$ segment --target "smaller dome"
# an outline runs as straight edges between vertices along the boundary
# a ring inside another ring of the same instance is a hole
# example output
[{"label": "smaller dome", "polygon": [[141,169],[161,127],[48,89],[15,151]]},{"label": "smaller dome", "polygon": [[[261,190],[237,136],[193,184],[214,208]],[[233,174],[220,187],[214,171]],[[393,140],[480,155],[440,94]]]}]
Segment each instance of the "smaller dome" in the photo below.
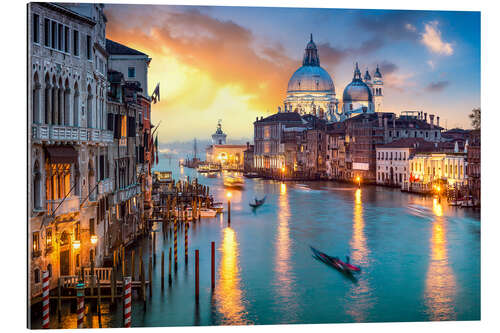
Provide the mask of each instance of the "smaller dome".
[{"label": "smaller dome", "polygon": [[356,67],[354,72],[354,76],[352,82],[345,87],[343,94],[343,103],[350,102],[373,102],[373,96],[371,90],[365,82],[361,78],[361,74],[358,67],[358,65],[356,62]]}]

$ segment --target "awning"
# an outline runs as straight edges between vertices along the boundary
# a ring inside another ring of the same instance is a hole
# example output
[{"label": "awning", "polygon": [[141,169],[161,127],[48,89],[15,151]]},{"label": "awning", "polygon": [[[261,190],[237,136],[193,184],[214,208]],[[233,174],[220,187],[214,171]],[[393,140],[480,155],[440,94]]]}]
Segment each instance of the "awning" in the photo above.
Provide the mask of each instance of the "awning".
[{"label": "awning", "polygon": [[69,146],[60,146],[58,147],[46,147],[47,156],[51,163],[78,163],[78,153],[73,147]]}]

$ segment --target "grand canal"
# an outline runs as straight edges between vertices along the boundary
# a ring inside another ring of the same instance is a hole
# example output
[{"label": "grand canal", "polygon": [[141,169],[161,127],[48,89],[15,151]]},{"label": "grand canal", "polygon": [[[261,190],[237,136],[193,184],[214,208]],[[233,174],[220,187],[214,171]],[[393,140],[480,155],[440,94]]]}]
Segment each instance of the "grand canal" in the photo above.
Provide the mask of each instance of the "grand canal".
[{"label": "grand canal", "polygon": [[[354,186],[330,182],[284,183],[259,179],[246,179],[244,190],[231,190],[231,226],[227,226],[227,214],[193,224],[189,230],[189,263],[185,266],[183,235],[179,237],[179,266],[171,287],[160,288],[160,264],[158,258],[154,268],[153,295],[147,302],[147,311],[136,297],[133,301],[132,326],[154,326],[365,322],[448,320],[480,320],[480,222],[478,213],[441,204],[432,199],[400,192],[399,190],[369,186],[358,189]],[[175,179],[198,178],[200,183],[208,185],[216,200],[226,202],[227,191],[222,184],[222,177],[208,178],[197,174],[195,170],[179,167],[163,159],[159,169],[173,171]],[[353,263],[362,269],[355,282],[313,258],[309,245],[342,258],[349,255]],[[200,249],[200,299],[198,307],[194,301],[194,249]],[[120,307],[110,313],[108,307],[104,306],[103,327],[121,327],[122,311]],[[210,241],[216,243],[216,287],[213,293],[210,287]],[[162,239],[160,231],[156,247],[157,257],[172,246],[173,238]],[[63,320],[62,327],[76,327],[76,314],[71,314],[67,308]],[[266,203],[254,212],[248,205],[255,197],[260,198],[267,195]],[[97,327],[97,316],[88,316],[87,326]]]}]

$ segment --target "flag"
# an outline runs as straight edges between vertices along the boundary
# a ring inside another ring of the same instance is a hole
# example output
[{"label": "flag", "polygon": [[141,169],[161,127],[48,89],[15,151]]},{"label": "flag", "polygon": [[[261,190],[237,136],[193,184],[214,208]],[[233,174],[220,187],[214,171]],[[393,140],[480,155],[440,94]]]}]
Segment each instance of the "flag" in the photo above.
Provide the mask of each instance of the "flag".
[{"label": "flag", "polygon": [[156,164],[159,164],[158,151],[158,135],[156,135],[155,142],[156,159]]},{"label": "flag", "polygon": [[157,101],[160,101],[160,93],[159,86],[160,84],[158,83],[153,92],[151,96],[154,103],[156,104]]}]

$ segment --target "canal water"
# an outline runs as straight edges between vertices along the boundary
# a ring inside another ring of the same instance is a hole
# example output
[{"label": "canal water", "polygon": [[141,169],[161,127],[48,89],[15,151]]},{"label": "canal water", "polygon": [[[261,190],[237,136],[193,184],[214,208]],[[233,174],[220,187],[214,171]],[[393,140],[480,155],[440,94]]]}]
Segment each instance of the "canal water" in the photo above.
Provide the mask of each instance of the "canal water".
[{"label": "canal water", "polygon": [[[148,300],[146,312],[138,298],[134,297],[132,309],[132,326],[163,326],[370,322],[426,321],[431,320],[480,320],[480,218],[478,212],[449,206],[442,202],[393,189],[369,186],[359,189],[355,186],[332,182],[282,182],[258,179],[246,179],[243,190],[231,190],[231,226],[227,226],[227,215],[223,214],[194,224],[189,229],[189,262],[184,264],[184,232],[179,234],[179,265],[170,288],[167,281],[163,293],[160,286],[161,250],[168,256],[168,249],[173,246],[173,237],[163,240],[161,226],[157,226],[156,263],[154,267],[153,296]],[[199,182],[208,186],[216,201],[227,202],[227,190],[222,183],[222,174],[215,178],[207,178],[192,169],[178,167],[175,161],[162,160],[158,169],[173,170],[174,179],[198,178]],[[310,245],[331,255],[343,258],[348,255],[352,263],[362,268],[354,280],[313,258]],[[122,309],[111,310],[104,305],[103,327],[121,327]],[[194,300],[194,249],[200,250],[200,298],[198,306]],[[210,287],[210,242],[216,243],[216,286],[213,292]],[[67,307],[62,327],[76,327],[76,317]],[[247,203],[266,196],[266,201],[262,207],[252,210]],[[87,326],[97,327],[97,316],[87,316]]]}]

